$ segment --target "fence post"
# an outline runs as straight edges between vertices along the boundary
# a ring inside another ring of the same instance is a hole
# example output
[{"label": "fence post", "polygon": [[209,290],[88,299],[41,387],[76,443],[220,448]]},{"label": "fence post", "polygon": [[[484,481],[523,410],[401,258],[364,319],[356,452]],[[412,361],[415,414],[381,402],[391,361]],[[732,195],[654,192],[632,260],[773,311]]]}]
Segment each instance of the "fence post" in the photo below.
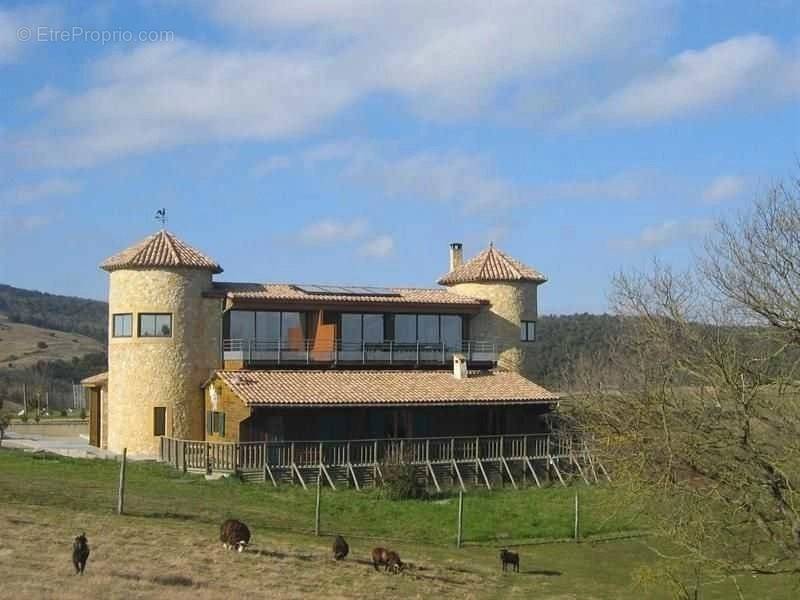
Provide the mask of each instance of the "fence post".
[{"label": "fence post", "polygon": [[126,462],[127,448],[123,448],[119,479],[117,509],[117,514],[122,516],[124,509],[124,494],[125,480]]},{"label": "fence post", "polygon": [[206,473],[210,475],[212,471],[210,464],[209,457],[209,442],[206,441],[204,444],[204,465]]},{"label": "fence post", "polygon": [[181,444],[182,450],[182,463],[183,471],[185,474],[188,470],[187,463],[187,461],[186,442],[185,441]]},{"label": "fence post", "polygon": [[574,538],[575,542],[580,542],[579,519],[579,498],[578,493],[576,490],[574,500]]},{"label": "fence post", "polygon": [[459,489],[458,508],[457,537],[457,543],[456,541],[457,548],[461,548],[462,544],[463,518],[463,491]]},{"label": "fence post", "polygon": [[318,475],[316,491],[315,521],[315,527],[314,531],[316,536],[320,536],[320,514],[321,492],[321,484],[322,470],[320,466]]}]

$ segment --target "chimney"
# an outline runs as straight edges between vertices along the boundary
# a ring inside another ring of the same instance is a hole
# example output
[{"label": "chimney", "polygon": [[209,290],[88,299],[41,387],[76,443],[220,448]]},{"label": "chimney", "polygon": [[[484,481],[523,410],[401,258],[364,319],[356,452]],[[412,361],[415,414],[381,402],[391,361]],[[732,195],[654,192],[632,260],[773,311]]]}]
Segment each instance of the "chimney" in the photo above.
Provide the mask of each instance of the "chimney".
[{"label": "chimney", "polygon": [[455,379],[459,380],[466,379],[468,375],[466,355],[462,353],[453,353],[453,375]]},{"label": "chimney", "polygon": [[454,242],[450,244],[450,273],[462,265],[463,259],[462,247],[462,243],[458,242]]}]

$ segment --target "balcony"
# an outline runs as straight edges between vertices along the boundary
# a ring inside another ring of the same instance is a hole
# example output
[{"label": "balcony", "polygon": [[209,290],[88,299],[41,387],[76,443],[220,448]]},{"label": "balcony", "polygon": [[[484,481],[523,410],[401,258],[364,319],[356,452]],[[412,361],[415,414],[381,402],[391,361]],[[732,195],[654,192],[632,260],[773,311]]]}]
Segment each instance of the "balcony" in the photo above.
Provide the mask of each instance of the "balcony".
[{"label": "balcony", "polygon": [[450,366],[455,353],[463,353],[470,367],[489,367],[494,365],[497,359],[496,346],[492,342],[473,340],[456,345],[441,343],[401,343],[390,341],[375,343],[334,341],[321,343],[315,340],[277,341],[239,339],[224,339],[223,344],[223,359],[229,369],[229,363],[240,363],[244,367],[311,365],[374,366],[387,367]]}]

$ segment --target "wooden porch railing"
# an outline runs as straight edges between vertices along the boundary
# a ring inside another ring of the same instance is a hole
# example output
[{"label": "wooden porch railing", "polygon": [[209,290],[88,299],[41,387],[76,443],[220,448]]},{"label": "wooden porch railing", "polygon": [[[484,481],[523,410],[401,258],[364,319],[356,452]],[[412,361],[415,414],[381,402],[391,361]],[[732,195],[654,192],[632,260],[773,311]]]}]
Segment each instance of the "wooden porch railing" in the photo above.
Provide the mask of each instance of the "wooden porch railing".
[{"label": "wooden porch railing", "polygon": [[363,485],[377,482],[381,467],[386,464],[409,464],[419,468],[436,487],[440,489],[438,473],[464,489],[469,478],[491,489],[490,474],[517,487],[517,480],[531,478],[539,486],[541,473],[552,474],[564,485],[563,470],[575,470],[586,483],[599,480],[598,472],[609,479],[608,474],[598,459],[592,456],[587,443],[577,436],[568,434],[520,434],[493,436],[409,438],[228,443],[184,440],[161,437],[159,459],[180,470],[210,473],[240,473],[277,485],[279,480],[297,482],[305,487],[307,479],[323,478],[334,489],[337,482],[345,482],[359,488]]}]

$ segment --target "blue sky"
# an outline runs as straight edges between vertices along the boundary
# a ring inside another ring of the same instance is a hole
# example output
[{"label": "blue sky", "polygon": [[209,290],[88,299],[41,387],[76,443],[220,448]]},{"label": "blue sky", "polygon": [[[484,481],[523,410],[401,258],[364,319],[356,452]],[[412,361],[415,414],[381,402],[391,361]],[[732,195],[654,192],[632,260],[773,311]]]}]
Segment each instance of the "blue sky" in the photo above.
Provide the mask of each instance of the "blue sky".
[{"label": "blue sky", "polygon": [[490,242],[550,277],[539,296],[542,313],[603,312],[610,278],[617,270],[645,267],[654,255],[678,266],[687,264],[716,219],[744,209],[774,181],[796,175],[800,146],[800,7],[790,0],[734,1],[458,1],[311,0],[282,3],[252,0],[143,0],[136,2],[0,2],[0,282],[58,293],[105,298],[107,282],[98,262],[157,229],[154,210],[167,207],[170,230],[223,264],[222,280],[429,286],[447,269],[447,243],[461,240],[469,257]]}]

